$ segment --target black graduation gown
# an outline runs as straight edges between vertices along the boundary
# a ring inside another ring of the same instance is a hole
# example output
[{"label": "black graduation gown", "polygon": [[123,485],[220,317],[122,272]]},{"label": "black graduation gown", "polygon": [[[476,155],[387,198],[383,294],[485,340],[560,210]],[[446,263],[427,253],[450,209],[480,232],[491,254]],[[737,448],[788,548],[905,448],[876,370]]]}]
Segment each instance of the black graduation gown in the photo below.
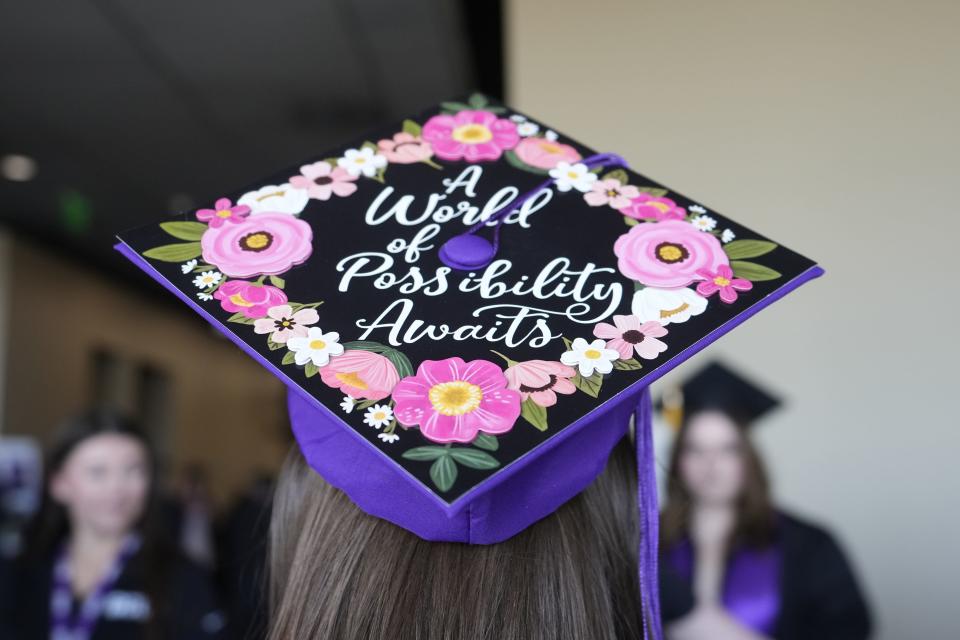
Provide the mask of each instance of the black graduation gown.
[{"label": "black graduation gown", "polygon": [[[849,563],[836,541],[826,530],[781,512],[776,539],[781,551],[780,608],[773,636],[776,640],[866,640],[871,634],[871,621],[868,607]],[[677,587],[678,576],[672,576],[672,588],[662,591],[661,598],[666,621],[670,619],[665,612],[686,613],[691,601],[689,581],[686,590]],[[663,557],[661,561],[666,571],[670,571],[669,558]]]},{"label": "black graduation gown", "polygon": [[[186,640],[220,640],[223,636],[224,616],[218,608],[208,577],[204,571],[184,558],[175,556],[167,566],[166,606],[161,608],[161,633],[152,637]],[[54,559],[50,557],[34,564],[10,563],[0,568],[0,639],[5,640],[41,640],[49,637],[50,621],[49,613]],[[146,591],[146,569],[142,555],[137,553],[128,563],[107,598],[103,613],[94,628],[91,640],[139,640],[147,637],[144,602],[157,611]]]}]

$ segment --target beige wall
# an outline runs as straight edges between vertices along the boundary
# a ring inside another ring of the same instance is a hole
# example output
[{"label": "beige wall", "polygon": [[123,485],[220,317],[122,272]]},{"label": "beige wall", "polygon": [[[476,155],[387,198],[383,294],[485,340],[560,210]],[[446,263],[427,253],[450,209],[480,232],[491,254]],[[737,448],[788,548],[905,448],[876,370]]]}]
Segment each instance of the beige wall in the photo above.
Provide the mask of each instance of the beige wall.
[{"label": "beige wall", "polygon": [[780,502],[832,525],[850,549],[879,615],[882,639],[956,637],[954,598],[960,565],[957,552],[960,431],[955,409],[958,358],[956,238],[960,232],[960,124],[956,115],[960,98],[960,2],[779,2],[752,0],[739,2],[512,0],[507,15],[510,102],[600,150],[621,152],[641,171],[820,261],[828,274],[762,314],[712,348],[785,394],[791,403],[758,434],[772,467]]},{"label": "beige wall", "polygon": [[[141,293],[15,238],[11,238],[8,308],[2,309],[9,317],[8,350],[3,433],[31,434],[45,439],[62,419],[90,403],[92,351],[103,347],[118,355],[126,366],[149,364],[166,372],[170,381],[169,431],[163,437],[169,470],[179,474],[185,464],[200,462],[210,471],[214,498],[220,503],[247,486],[255,469],[276,470],[289,444],[282,384],[186,309],[152,302],[151,296],[166,299],[169,295],[144,276]],[[121,405],[130,403],[132,396],[121,389]]]}]

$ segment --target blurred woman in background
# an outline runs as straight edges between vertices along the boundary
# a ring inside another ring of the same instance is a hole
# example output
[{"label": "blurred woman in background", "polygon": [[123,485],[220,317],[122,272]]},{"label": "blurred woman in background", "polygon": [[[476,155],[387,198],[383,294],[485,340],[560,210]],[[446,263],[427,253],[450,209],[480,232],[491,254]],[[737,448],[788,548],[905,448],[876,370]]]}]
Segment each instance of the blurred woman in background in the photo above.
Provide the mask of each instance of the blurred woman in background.
[{"label": "blurred woman in background", "polygon": [[0,636],[6,640],[49,638],[56,640],[121,640],[147,638],[205,639],[218,637],[223,623],[205,574],[178,554],[160,538],[156,497],[155,460],[144,436],[135,425],[104,412],[91,412],[68,422],[49,455],[47,493],[24,555],[5,573],[0,589]]},{"label": "blurred woman in background", "polygon": [[[749,437],[748,427],[779,402],[720,364],[711,364],[683,385],[682,417],[667,476],[667,504],[662,515],[662,549],[667,566],[689,582],[696,602],[693,611],[666,628],[670,640],[761,640],[768,637],[783,640],[862,640],[871,634],[868,609],[847,560],[834,539],[826,531],[776,510],[771,501],[767,477],[761,460]],[[679,408],[666,406],[668,412]]]}]

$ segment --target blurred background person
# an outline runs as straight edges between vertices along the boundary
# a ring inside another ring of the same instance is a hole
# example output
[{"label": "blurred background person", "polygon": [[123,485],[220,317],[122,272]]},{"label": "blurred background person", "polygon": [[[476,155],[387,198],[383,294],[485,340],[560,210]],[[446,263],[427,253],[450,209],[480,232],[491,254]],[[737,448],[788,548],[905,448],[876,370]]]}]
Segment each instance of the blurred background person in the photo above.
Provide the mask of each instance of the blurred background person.
[{"label": "blurred background person", "polygon": [[94,411],[67,422],[49,454],[45,500],[29,536],[26,550],[15,566],[4,572],[4,582],[0,587],[0,636],[7,640],[50,638],[54,640],[120,640],[146,638],[205,639],[218,637],[224,624],[205,573],[166,544],[158,517],[154,478],[156,466],[150,446],[136,425],[106,412]]},{"label": "blurred background person", "polygon": [[778,400],[719,363],[712,363],[688,379],[674,398],[682,399],[682,407],[668,406],[664,412],[681,418],[667,475],[667,503],[662,514],[662,550],[667,568],[689,582],[696,603],[692,611],[666,628],[671,640],[812,640],[862,640],[870,636],[871,622],[866,603],[845,555],[829,532],[777,509],[771,501],[769,484],[762,460],[750,439],[749,429],[760,418],[779,404]]}]

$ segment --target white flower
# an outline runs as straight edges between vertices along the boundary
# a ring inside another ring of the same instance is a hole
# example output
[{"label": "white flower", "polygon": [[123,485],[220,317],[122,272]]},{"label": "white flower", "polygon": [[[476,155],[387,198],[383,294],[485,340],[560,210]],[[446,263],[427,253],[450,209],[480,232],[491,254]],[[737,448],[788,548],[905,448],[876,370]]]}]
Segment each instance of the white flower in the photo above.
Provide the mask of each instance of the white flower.
[{"label": "white flower", "polygon": [[580,375],[584,377],[591,377],[595,371],[603,374],[610,373],[613,368],[613,362],[619,359],[620,355],[618,351],[606,348],[605,340],[597,339],[589,343],[582,338],[577,338],[572,342],[570,350],[561,355],[560,361],[569,366],[577,365]]},{"label": "white flower", "polygon": [[344,351],[344,347],[339,342],[339,334],[335,332],[324,333],[319,327],[310,327],[306,336],[298,336],[289,338],[286,343],[289,350],[295,353],[295,363],[302,366],[311,361],[315,366],[321,367],[328,364],[331,356],[341,355]]},{"label": "white flower", "polygon": [[734,232],[730,229],[725,229],[721,235],[721,241],[724,243],[728,243],[736,237]]},{"label": "white flower", "polygon": [[181,269],[183,274],[188,274],[196,267],[198,263],[198,259],[192,259],[187,262],[181,265]]},{"label": "white flower", "polygon": [[520,136],[524,137],[528,137],[536,134],[539,130],[539,126],[535,123],[527,121],[522,123],[517,126],[517,132]]},{"label": "white flower", "polygon": [[685,322],[695,315],[699,315],[705,311],[708,301],[693,290],[685,287],[670,289],[647,287],[636,292],[633,297],[631,310],[642,322],[656,321],[663,325]]},{"label": "white flower", "polygon": [[346,413],[351,413],[356,404],[355,399],[350,396],[345,396],[340,405],[341,409]]},{"label": "white flower", "polygon": [[296,215],[302,212],[309,199],[308,190],[296,188],[289,184],[281,185],[267,185],[257,190],[248,192],[242,195],[237,202],[238,205],[245,205],[249,207],[251,216],[269,212]]},{"label": "white flower", "polygon": [[699,230],[702,231],[712,231],[716,226],[717,222],[714,218],[704,215],[698,215],[691,220],[691,224]]},{"label": "white flower", "polygon": [[690,205],[692,206],[688,207],[689,211],[696,213],[703,214],[701,213],[706,213],[706,209],[703,207],[699,205]]},{"label": "white flower", "polygon": [[581,163],[570,164],[564,161],[559,161],[554,168],[549,171],[549,174],[555,181],[558,191],[565,192],[573,188],[581,192],[589,192],[593,184],[597,179],[597,175],[591,172],[585,164]]},{"label": "white flower", "polygon": [[385,442],[390,443],[396,443],[399,439],[399,435],[395,433],[379,433],[378,438]]},{"label": "white flower", "polygon": [[203,272],[194,278],[193,283],[197,288],[204,289],[219,283],[222,278],[222,274],[218,271],[211,271],[213,270]]},{"label": "white flower", "polygon": [[213,299],[212,295],[205,293],[201,292],[196,294],[198,299],[202,301],[208,301]]},{"label": "white flower", "polygon": [[522,123],[526,121],[526,117],[520,114],[513,114],[508,118],[512,121],[516,123]]},{"label": "white flower", "polygon": [[558,139],[558,135],[555,131],[551,130],[547,129],[549,130],[546,130],[544,135],[547,140],[552,142],[557,140]]},{"label": "white flower", "polygon": [[343,156],[337,160],[338,166],[345,169],[350,175],[355,176],[363,175],[367,177],[371,177],[375,176],[378,170],[384,168],[387,164],[387,160],[385,156],[375,153],[373,149],[369,147],[365,147],[360,149],[348,149]]},{"label": "white flower", "polygon": [[364,423],[377,429],[388,425],[393,418],[393,411],[389,405],[378,404],[367,409],[364,418]]}]

